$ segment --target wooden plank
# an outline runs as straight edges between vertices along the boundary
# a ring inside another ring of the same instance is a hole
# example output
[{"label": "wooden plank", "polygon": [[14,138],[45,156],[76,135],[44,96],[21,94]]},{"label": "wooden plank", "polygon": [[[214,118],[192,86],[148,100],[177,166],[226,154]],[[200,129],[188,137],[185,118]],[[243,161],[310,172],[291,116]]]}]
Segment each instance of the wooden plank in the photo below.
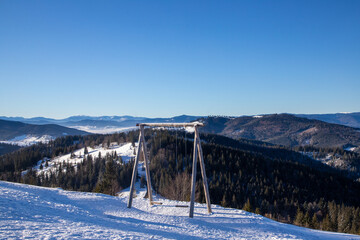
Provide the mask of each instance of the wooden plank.
[{"label": "wooden plank", "polygon": [[190,206],[186,205],[175,205],[175,207],[181,207],[186,208]]},{"label": "wooden plank", "polygon": [[136,180],[138,164],[140,154],[141,150],[142,141],[142,137],[141,130],[139,134],[138,146],[135,160],[133,170],[131,182],[129,197],[128,204],[127,208],[131,208],[132,204],[133,197],[133,193]]},{"label": "wooden plank", "polygon": [[202,123],[198,122],[194,122],[192,123],[137,123],[136,126],[140,126],[155,127],[202,127],[205,125]]},{"label": "wooden plank", "polygon": [[[197,158],[197,152],[198,154],[197,145],[197,137],[195,133],[194,140],[194,144],[193,161],[192,172],[191,189],[190,206],[189,217],[192,218],[193,218],[194,209],[195,191],[196,176]],[[195,126],[195,130],[196,132],[196,128]]]},{"label": "wooden plank", "polygon": [[206,201],[208,213],[210,213],[212,212],[210,199],[210,195],[209,193],[207,179],[206,174],[204,161],[202,148],[201,146],[201,142],[199,134],[197,130],[197,128],[195,128],[195,134],[197,138],[198,142],[197,146],[199,154],[199,158],[201,171],[203,181],[203,185],[205,194]]},{"label": "wooden plank", "polygon": [[147,186],[148,196],[150,204],[151,206],[153,201],[152,192],[151,181],[149,168],[149,164],[147,154],[147,150],[144,131],[144,126],[141,126],[140,129],[141,134],[142,138],[143,145],[143,157],[145,166],[146,174]]}]

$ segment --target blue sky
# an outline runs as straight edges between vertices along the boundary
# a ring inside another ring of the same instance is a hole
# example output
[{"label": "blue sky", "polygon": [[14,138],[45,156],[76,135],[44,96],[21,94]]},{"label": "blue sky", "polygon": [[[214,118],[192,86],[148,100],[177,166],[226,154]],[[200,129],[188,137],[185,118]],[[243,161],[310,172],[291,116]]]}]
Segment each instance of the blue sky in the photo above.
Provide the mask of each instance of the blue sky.
[{"label": "blue sky", "polygon": [[129,115],[153,117],[165,117],[183,114],[198,115],[247,115],[271,113],[323,113],[360,111],[360,1],[141,1],[33,1],[1,0],[0,5],[0,115],[29,117],[40,116],[60,118],[76,115]]}]

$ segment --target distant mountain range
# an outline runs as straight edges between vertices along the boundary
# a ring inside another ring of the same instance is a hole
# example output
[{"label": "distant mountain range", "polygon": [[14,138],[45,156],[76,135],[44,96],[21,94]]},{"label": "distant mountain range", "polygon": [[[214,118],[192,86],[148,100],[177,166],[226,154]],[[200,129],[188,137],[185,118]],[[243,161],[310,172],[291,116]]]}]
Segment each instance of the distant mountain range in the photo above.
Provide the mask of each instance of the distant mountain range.
[{"label": "distant mountain range", "polygon": [[202,117],[200,116],[194,116],[182,115],[169,118],[148,118],[144,117],[122,116],[102,116],[98,117],[84,116],[73,116],[68,118],[62,119],[55,119],[40,117],[33,118],[13,117],[7,117],[1,116],[0,119],[11,121],[17,121],[30,124],[36,124],[40,125],[49,124],[55,124],[67,127],[75,128],[91,132],[101,133],[101,129],[107,129],[112,128],[115,132],[117,128],[124,128],[135,127],[136,123],[146,123],[161,122],[159,123],[168,122],[190,122]]},{"label": "distant mountain range", "polygon": [[214,117],[204,118],[202,119],[206,125],[200,130],[204,132],[219,134],[236,139],[243,138],[257,140],[285,146],[297,146],[312,145],[318,147],[342,147],[345,145],[360,146],[360,129],[350,127],[311,119],[298,117],[290,114],[272,114],[270,115],[236,117],[238,118]]},{"label": "distant mountain range", "polygon": [[63,119],[56,119],[40,117],[33,118],[11,117],[1,117],[0,128],[0,140],[9,140],[20,136],[31,135],[41,136],[48,135],[54,138],[59,136],[85,134],[89,132],[94,133],[110,133],[119,131],[123,131],[135,128],[136,123],[171,122],[189,122],[201,119],[207,124],[202,130],[204,132],[214,133],[234,138],[234,139],[243,138],[262,141],[270,143],[288,146],[311,145],[319,147],[336,147],[347,145],[356,147],[360,146],[360,130],[354,127],[360,127],[360,113],[338,113],[336,114],[299,114],[295,115],[289,114],[276,114],[253,116],[229,117],[209,117],[182,115],[169,118],[153,118],[126,116],[102,116],[98,117],[84,116],[74,116]]},{"label": "distant mountain range", "polygon": [[[72,116],[67,118],[61,119],[57,119],[41,117],[28,118],[18,117],[12,117],[0,116],[1,120],[17,121],[25,123],[42,125],[45,124],[55,124],[72,127],[77,126],[118,127],[131,127],[140,122],[148,123],[153,122],[188,122],[196,120],[196,119],[206,117],[204,116],[198,116],[182,115],[169,118],[158,118],[136,117],[127,115],[121,116],[103,116],[95,117],[82,115],[84,116]],[[345,113],[323,114],[291,114],[299,117],[318,120],[330,123],[338,124],[356,128],[360,128],[360,112],[355,112],[353,113]]]}]

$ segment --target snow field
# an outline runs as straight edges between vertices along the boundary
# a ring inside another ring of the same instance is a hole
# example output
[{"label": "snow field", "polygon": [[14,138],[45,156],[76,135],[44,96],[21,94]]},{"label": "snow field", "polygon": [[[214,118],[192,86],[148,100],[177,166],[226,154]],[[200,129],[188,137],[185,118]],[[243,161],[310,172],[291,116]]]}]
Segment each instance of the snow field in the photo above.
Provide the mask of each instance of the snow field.
[{"label": "snow field", "polygon": [[154,196],[156,201],[160,201],[164,204],[149,206],[148,199],[144,199],[145,188],[141,190],[138,183],[136,187],[136,196],[133,200],[133,205],[131,209],[127,208],[129,189],[125,190],[116,197],[101,194],[67,191],[57,188],[47,188],[0,181],[0,239],[23,239],[27,238],[38,239],[349,239],[360,239],[360,236],[318,231],[276,222],[261,216],[240,210],[220,207],[212,204],[213,214],[207,214],[206,205],[195,203],[195,212],[193,220],[188,217],[188,208],[176,208],[175,204],[187,204],[189,203],[164,199],[159,196]]}]

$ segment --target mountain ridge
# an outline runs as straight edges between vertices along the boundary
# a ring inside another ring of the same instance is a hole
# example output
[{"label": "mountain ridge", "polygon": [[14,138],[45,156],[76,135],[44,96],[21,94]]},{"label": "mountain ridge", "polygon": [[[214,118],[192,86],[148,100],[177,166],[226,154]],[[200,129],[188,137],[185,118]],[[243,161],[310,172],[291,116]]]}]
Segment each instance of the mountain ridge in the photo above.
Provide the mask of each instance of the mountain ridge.
[{"label": "mountain ridge", "polygon": [[311,145],[319,147],[341,147],[348,144],[360,146],[360,133],[359,129],[337,124],[328,123],[318,120],[302,118],[289,114],[269,114],[271,115],[253,116],[247,116],[235,118],[211,117],[202,119],[206,126],[200,131],[218,134],[234,138],[243,138],[263,141],[279,145],[290,146],[288,147]]},{"label": "mountain ridge", "polygon": [[76,129],[64,127],[59,125],[53,124],[37,125],[24,123],[22,122],[14,121],[0,120],[0,140],[10,140],[16,138],[16,137],[25,135],[40,136],[48,135],[54,138],[67,135],[80,135],[89,134],[88,132],[82,131]]}]

